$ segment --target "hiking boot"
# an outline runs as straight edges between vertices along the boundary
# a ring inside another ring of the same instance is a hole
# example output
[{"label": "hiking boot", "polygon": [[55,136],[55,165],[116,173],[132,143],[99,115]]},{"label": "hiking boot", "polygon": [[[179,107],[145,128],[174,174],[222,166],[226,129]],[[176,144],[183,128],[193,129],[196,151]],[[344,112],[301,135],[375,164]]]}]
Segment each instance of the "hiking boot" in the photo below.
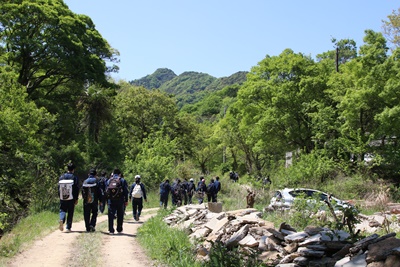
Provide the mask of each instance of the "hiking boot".
[{"label": "hiking boot", "polygon": [[65,232],[70,233],[71,231],[71,229],[66,229]]},{"label": "hiking boot", "polygon": [[59,230],[62,231],[64,230],[63,221],[64,220],[60,220],[59,223]]},{"label": "hiking boot", "polygon": [[91,232],[95,232],[95,227],[94,226],[90,226],[89,232],[90,231]]},{"label": "hiking boot", "polygon": [[110,235],[114,235],[114,232],[110,232],[109,230],[108,234]]}]

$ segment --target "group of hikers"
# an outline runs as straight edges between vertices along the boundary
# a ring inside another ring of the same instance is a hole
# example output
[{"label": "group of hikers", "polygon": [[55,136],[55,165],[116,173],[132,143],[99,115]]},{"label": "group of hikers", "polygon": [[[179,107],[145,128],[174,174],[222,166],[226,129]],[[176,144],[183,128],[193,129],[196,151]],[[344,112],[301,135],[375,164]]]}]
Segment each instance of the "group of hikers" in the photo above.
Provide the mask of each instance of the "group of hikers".
[{"label": "group of hikers", "polygon": [[167,179],[161,183],[159,187],[160,201],[160,206],[167,209],[169,196],[171,192],[172,205],[177,206],[185,205],[193,203],[193,197],[197,198],[199,204],[203,203],[205,196],[208,202],[217,202],[217,196],[221,189],[221,183],[218,176],[215,177],[215,180],[211,179],[209,184],[207,186],[205,179],[202,175],[196,186],[193,178],[190,178],[188,182],[186,178],[182,180],[178,178],[175,179],[171,185],[169,179]]},{"label": "group of hikers", "polygon": [[[75,207],[78,203],[79,193],[81,192],[83,203],[83,209],[86,232],[94,232],[95,230],[98,213],[104,213],[106,204],[108,208],[108,230],[109,234],[114,234],[115,230],[119,233],[123,232],[123,222],[125,211],[129,201],[131,201],[133,213],[133,218],[138,222],[143,208],[143,201],[147,202],[146,189],[144,185],[141,181],[141,175],[135,175],[135,182],[129,187],[120,170],[116,168],[107,178],[107,173],[103,170],[98,177],[96,169],[90,169],[88,176],[83,182],[81,188],[79,185],[79,180],[75,173],[75,166],[72,162],[67,165],[67,172],[60,176],[58,183],[58,188],[60,200],[59,225],[59,230],[64,232],[64,223],[66,232],[71,232],[72,225]],[[193,198],[196,198],[198,203],[202,204],[206,196],[208,202],[217,202],[217,196],[221,189],[221,183],[218,176],[212,179],[207,185],[204,176],[201,176],[196,186],[192,177],[190,180],[176,178],[170,186],[169,178],[162,182],[159,187],[160,201],[160,207],[167,208],[170,192],[173,206],[179,206],[193,203]],[[116,230],[113,224],[116,218]]]},{"label": "group of hikers", "polygon": [[109,234],[115,234],[114,221],[116,218],[116,230],[119,234],[123,232],[123,222],[125,211],[129,201],[132,203],[133,217],[138,222],[143,208],[143,201],[147,201],[146,190],[140,175],[135,175],[135,182],[129,187],[120,170],[115,168],[113,172],[108,178],[106,172],[102,171],[100,177],[97,176],[97,172],[94,168],[89,171],[88,178],[84,180],[81,189],[79,186],[79,178],[74,174],[75,170],[74,163],[67,164],[67,172],[62,175],[59,179],[59,185],[58,187],[60,199],[59,226],[59,231],[64,231],[64,223],[66,232],[71,232],[75,206],[77,205],[80,191],[83,199],[83,207],[85,226],[87,232],[94,232],[99,211],[103,213],[107,204],[108,210],[108,230]]}]

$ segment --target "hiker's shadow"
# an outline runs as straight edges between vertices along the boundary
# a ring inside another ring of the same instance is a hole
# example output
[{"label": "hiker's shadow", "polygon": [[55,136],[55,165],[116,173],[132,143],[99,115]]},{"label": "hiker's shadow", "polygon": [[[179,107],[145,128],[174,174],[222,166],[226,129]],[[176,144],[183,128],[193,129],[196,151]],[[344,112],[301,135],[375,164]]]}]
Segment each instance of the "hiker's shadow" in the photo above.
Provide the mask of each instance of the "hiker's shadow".
[{"label": "hiker's shadow", "polygon": [[132,224],[142,224],[145,222],[139,221],[126,221],[123,223]]},{"label": "hiker's shadow", "polygon": [[[121,236],[136,237],[137,237],[136,234],[132,234],[121,232],[123,233],[116,233],[112,235],[111,236],[115,236],[116,237]],[[109,235],[110,236],[110,235],[109,232],[102,231],[101,233],[105,235]]]}]

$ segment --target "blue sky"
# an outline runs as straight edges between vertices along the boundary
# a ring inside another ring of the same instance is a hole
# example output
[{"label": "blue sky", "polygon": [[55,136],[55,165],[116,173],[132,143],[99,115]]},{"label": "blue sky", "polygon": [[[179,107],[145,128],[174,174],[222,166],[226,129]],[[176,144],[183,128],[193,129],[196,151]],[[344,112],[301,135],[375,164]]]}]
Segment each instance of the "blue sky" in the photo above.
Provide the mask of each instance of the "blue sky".
[{"label": "blue sky", "polygon": [[239,71],[248,71],[267,55],[277,56],[286,48],[314,57],[319,54],[333,49],[332,38],[341,39],[354,39],[358,47],[363,44],[364,30],[369,29],[376,31],[382,31],[382,20],[387,20],[387,16],[400,7],[400,2],[392,0],[302,0],[251,0],[247,1],[231,0],[114,0],[63,0],[74,13],[87,15],[92,19],[101,35],[120,53],[119,73],[114,75],[115,80],[122,79],[128,81],[141,78],[152,73],[159,68],[169,68],[178,75],[186,71],[192,71],[206,73],[218,78],[228,76]]}]

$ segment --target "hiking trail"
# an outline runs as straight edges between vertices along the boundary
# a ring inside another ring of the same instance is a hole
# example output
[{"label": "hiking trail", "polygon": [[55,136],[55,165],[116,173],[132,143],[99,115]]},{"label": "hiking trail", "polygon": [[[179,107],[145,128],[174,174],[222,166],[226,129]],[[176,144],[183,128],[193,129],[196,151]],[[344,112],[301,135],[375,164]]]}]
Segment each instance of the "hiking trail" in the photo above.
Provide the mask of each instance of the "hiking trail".
[{"label": "hiking trail", "polygon": [[[26,267],[71,266],[78,266],[74,263],[75,253],[80,249],[75,247],[78,236],[82,235],[93,234],[86,232],[84,221],[73,222],[71,233],[63,232],[57,229],[50,234],[42,238],[37,240],[28,248],[9,260],[6,266],[13,267],[18,267],[22,266]],[[101,258],[99,266],[126,266],[145,267],[154,266],[153,262],[144,254],[144,250],[140,246],[136,239],[137,229],[147,220],[155,214],[158,208],[151,209],[143,209],[139,223],[132,218],[132,212],[127,212],[124,219],[123,232],[120,234],[109,235],[107,230],[96,230],[96,232],[100,232],[100,236],[102,245],[98,249],[98,254]],[[99,214],[96,224],[107,223],[107,215]]]}]

